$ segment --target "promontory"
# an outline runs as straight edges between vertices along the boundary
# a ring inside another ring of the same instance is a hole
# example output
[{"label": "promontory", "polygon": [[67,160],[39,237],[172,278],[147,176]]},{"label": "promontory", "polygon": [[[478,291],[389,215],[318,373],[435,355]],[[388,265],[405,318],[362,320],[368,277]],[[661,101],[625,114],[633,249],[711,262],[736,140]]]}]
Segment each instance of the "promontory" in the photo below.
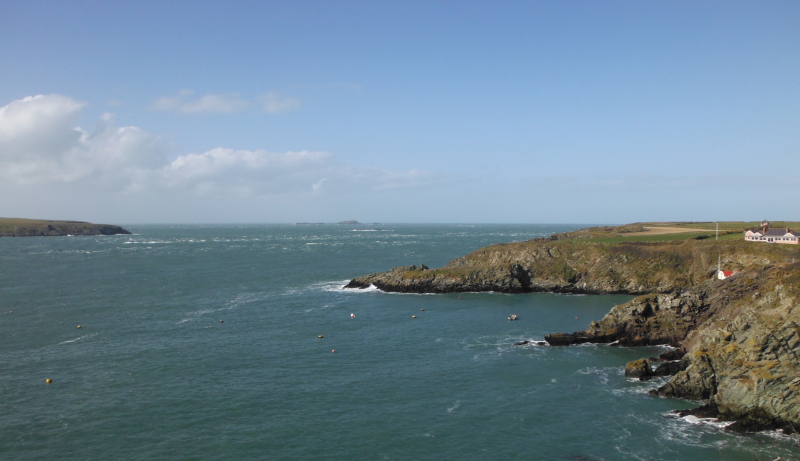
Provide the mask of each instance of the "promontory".
[{"label": "promontory", "polygon": [[128,230],[116,225],[96,224],[79,221],[47,220],[16,218],[0,218],[0,237],[56,236],[77,235],[106,235],[131,234]]},{"label": "promontory", "polygon": [[[414,293],[494,292],[511,293],[542,292],[596,294],[617,293],[637,295],[632,301],[613,307],[605,317],[593,322],[582,332],[548,334],[545,339],[553,347],[590,342],[623,346],[670,345],[676,349],[652,361],[661,364],[654,369],[649,358],[630,363],[631,375],[645,379],[658,374],[672,377],[651,394],[703,401],[702,414],[733,422],[729,429],[746,431],[779,428],[789,431],[800,430],[800,283],[800,245],[791,243],[787,235],[797,235],[792,229],[797,223],[742,223],[639,223],[622,226],[590,228],[523,242],[491,245],[456,259],[437,269],[413,265],[352,279],[346,287],[356,289],[374,286],[383,291]],[[745,241],[744,232],[750,228],[763,234],[775,237]]]}]

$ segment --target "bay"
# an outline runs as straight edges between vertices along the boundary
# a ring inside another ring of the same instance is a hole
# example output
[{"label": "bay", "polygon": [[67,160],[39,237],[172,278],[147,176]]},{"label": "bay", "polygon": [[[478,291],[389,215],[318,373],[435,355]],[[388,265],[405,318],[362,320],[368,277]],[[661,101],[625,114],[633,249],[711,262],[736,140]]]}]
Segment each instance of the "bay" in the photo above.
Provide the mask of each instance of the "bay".
[{"label": "bay", "polygon": [[[491,243],[525,240],[585,226],[545,225],[324,225],[126,226],[134,235],[86,237],[0,238],[0,458],[24,460],[55,459],[405,459],[723,460],[792,459],[799,451],[793,440],[774,434],[736,435],[711,424],[670,416],[671,410],[696,406],[694,402],[649,397],[646,392],[660,383],[627,380],[622,373],[627,360],[659,354],[659,348],[513,346],[519,340],[542,340],[546,333],[580,330],[629,296],[506,295],[490,293],[451,295],[405,295],[341,289],[349,278],[401,265],[424,264],[435,268],[454,258]],[[512,312],[520,317],[515,323],[505,320]]]}]

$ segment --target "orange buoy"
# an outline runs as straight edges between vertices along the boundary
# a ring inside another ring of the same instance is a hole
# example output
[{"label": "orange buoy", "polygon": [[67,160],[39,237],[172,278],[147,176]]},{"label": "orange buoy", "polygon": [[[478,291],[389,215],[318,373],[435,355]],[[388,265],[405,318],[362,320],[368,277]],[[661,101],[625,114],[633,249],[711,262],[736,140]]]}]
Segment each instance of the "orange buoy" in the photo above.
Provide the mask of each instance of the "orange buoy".
[{"label": "orange buoy", "polygon": [[351,313],[350,316],[351,318],[355,318],[355,314],[353,313]]},{"label": "orange buoy", "polygon": [[50,384],[52,383],[52,379],[48,378],[47,378],[45,382],[47,383],[45,384]]}]

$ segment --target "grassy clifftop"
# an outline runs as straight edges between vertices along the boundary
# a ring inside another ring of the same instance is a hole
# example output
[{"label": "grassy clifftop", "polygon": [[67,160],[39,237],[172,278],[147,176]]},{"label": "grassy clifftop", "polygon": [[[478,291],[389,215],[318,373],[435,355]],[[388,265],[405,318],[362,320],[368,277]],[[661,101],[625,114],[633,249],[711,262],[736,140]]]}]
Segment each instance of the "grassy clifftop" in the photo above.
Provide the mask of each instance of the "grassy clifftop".
[{"label": "grassy clifftop", "polygon": [[83,235],[105,235],[130,234],[130,232],[119,226],[113,225],[99,224],[77,221],[43,220],[18,218],[0,218],[0,237],[46,236]]},{"label": "grassy clifftop", "polygon": [[[373,285],[385,291],[432,293],[478,291],[494,291],[512,293],[544,291],[574,293],[621,293],[642,294],[655,292],[663,293],[687,289],[711,277],[720,261],[723,269],[739,271],[771,264],[791,262],[800,258],[800,246],[744,242],[742,233],[730,234],[733,238],[715,239],[715,228],[708,232],[703,227],[688,227],[679,223],[646,223],[615,227],[594,228],[523,242],[491,245],[454,260],[441,268],[398,267],[390,271],[353,279],[348,286],[356,288]],[[748,222],[734,225],[744,229]],[[688,223],[697,226],[703,223]],[[705,223],[709,227],[715,223]]]}]

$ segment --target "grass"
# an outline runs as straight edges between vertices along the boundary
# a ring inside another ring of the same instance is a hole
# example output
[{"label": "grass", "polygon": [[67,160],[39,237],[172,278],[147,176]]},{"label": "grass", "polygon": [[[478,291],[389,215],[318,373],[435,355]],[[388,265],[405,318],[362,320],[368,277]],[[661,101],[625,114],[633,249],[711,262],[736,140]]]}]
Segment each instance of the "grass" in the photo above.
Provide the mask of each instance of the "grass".
[{"label": "grass", "polygon": [[[718,224],[719,227],[719,240],[743,240],[743,231],[752,228],[758,228],[762,222],[746,222],[728,221],[721,222],[653,222],[630,224],[615,227],[611,226],[585,229],[565,234],[569,238],[598,243],[653,242],[662,242],[677,241],[701,238],[715,239]],[[645,235],[630,235],[645,229],[645,227],[655,227],[686,228],[688,232]],[[800,222],[786,221],[776,221],[770,223],[772,228],[787,228],[800,230]],[[708,231],[697,232],[697,229],[703,229]]]},{"label": "grass", "polygon": [[[584,239],[582,241],[601,243],[615,243],[638,242],[656,242],[679,241],[691,239],[704,236],[714,239],[714,233],[700,232],[691,232],[689,233],[668,234],[654,235],[650,235],[628,236],[624,235],[609,237],[599,237]],[[737,236],[736,234],[732,234],[723,236],[730,238]]]},{"label": "grass", "polygon": [[7,231],[13,232],[14,228],[19,226],[32,227],[45,226],[49,224],[60,223],[84,223],[80,221],[49,220],[18,218],[4,218],[0,217],[0,232]]},{"label": "grass", "polygon": [[[680,227],[715,230],[718,224],[720,231],[728,231],[743,232],[747,229],[760,227],[761,221],[745,222],[725,221],[719,222],[694,222],[674,223],[668,227]],[[787,228],[800,229],[800,222],[782,221],[769,221],[772,228]],[[657,226],[666,224],[664,223],[651,223]]]}]

